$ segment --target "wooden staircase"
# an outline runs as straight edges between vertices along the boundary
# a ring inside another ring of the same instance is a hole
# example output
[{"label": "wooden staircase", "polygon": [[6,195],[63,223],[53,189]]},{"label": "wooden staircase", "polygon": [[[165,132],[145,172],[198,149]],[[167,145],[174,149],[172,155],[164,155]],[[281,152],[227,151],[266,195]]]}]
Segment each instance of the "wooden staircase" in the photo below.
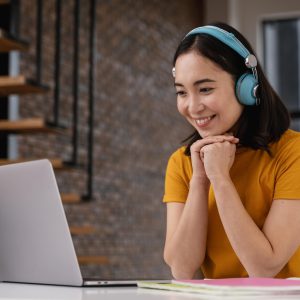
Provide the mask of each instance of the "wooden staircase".
[{"label": "wooden staircase", "polygon": [[17,134],[19,133],[24,134],[45,133],[60,134],[64,134],[65,132],[63,129],[52,125],[43,119],[41,118],[29,118],[31,119],[16,120],[10,121],[12,120],[0,120],[0,132],[4,132]]},{"label": "wooden staircase", "polygon": [[87,226],[71,226],[70,229],[71,234],[76,235],[82,235],[95,233],[95,229],[94,227],[90,225],[85,225]]},{"label": "wooden staircase", "polygon": [[29,79],[22,75],[18,75],[20,76],[0,76],[0,96],[4,97],[7,96],[14,94],[22,95],[27,94],[38,94],[45,93],[48,91],[48,87],[45,86],[37,83],[37,82],[31,79]]},{"label": "wooden staircase", "polygon": [[20,40],[9,34],[2,29],[0,27],[0,52],[7,52],[15,50],[23,51],[27,51],[29,47],[27,42]]},{"label": "wooden staircase", "polygon": [[[90,264],[97,265],[102,265],[109,264],[109,259],[105,256],[78,256],[77,258],[80,265],[86,265]],[[86,226],[78,227],[72,226],[70,227],[70,231],[72,235],[80,235],[91,234],[95,232],[95,230],[92,226],[88,225]]]},{"label": "wooden staircase", "polygon": [[85,265],[89,264],[98,265],[102,265],[109,264],[109,259],[105,256],[78,256],[78,261],[80,265]]},{"label": "wooden staircase", "polygon": [[[65,134],[69,131],[64,128],[54,126],[42,118],[29,118],[31,119],[15,120],[0,120],[0,133],[15,134]],[[26,78],[23,74],[18,76],[0,76],[0,97],[6,97],[10,95],[41,94],[45,93],[49,90],[47,86],[42,85],[31,79]],[[29,47],[28,43],[11,35],[2,29],[0,27],[0,52],[19,51],[27,51]],[[92,264],[101,265],[110,263],[106,256],[78,256],[78,262],[83,265]],[[86,225],[84,226],[70,226],[70,231],[73,236],[78,236],[94,234],[96,231],[94,227],[90,225]],[[68,193],[60,195],[64,204],[69,205],[82,203],[82,197],[75,193]],[[54,157],[53,159],[49,159],[52,164],[54,169],[62,171],[70,170],[72,168],[60,159]],[[39,159],[32,157],[33,158],[4,159],[0,159],[0,165],[3,165]],[[0,0],[0,6],[2,5],[9,4],[10,0]]]},{"label": "wooden staircase", "polygon": [[[49,159],[54,169],[59,170],[67,170],[71,169],[70,166],[66,165],[63,161],[63,160],[56,158],[52,159]],[[2,165],[6,165],[11,164],[24,162],[29,161],[35,160],[38,158],[28,158],[24,159],[18,158],[20,159],[0,159],[0,166]],[[44,158],[39,158],[42,159]]]}]

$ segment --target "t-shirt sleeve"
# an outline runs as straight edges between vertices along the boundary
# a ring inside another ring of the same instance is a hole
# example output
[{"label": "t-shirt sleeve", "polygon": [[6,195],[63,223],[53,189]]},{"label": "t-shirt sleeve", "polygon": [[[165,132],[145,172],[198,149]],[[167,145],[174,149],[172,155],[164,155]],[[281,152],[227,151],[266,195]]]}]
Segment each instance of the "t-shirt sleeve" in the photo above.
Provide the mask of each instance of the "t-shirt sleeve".
[{"label": "t-shirt sleeve", "polygon": [[278,163],[278,168],[276,176],[275,183],[274,199],[300,199],[300,140],[299,138],[291,143],[289,143],[281,154]]},{"label": "t-shirt sleeve", "polygon": [[185,203],[188,195],[189,187],[189,181],[186,170],[186,163],[180,150],[175,151],[169,159],[166,171],[165,182],[165,193],[163,198],[163,202],[178,202]]}]

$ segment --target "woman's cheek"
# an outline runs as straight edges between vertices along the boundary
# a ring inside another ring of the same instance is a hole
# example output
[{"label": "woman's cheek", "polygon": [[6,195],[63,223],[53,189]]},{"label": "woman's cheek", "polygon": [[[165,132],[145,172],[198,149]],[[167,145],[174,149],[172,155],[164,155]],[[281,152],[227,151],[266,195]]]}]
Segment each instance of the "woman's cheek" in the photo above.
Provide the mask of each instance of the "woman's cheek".
[{"label": "woman's cheek", "polygon": [[177,108],[180,114],[183,115],[184,115],[184,106],[182,102],[181,101],[177,101]]}]

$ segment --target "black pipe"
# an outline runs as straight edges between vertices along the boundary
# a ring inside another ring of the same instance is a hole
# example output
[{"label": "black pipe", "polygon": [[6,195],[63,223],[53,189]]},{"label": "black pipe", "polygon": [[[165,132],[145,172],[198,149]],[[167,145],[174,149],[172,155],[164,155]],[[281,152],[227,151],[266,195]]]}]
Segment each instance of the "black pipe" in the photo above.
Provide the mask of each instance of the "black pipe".
[{"label": "black pipe", "polygon": [[87,191],[87,195],[82,198],[85,200],[92,200],[93,194],[93,145],[94,141],[93,137],[94,119],[94,99],[95,93],[94,89],[95,75],[95,58],[96,36],[96,0],[90,0],[90,26],[89,49],[89,104],[88,137],[88,159],[87,168],[88,174]]},{"label": "black pipe", "polygon": [[20,19],[20,1],[18,0],[11,0],[9,5],[10,7],[10,14],[9,12],[10,18],[9,27],[10,27],[8,32],[16,37],[19,37]]},{"label": "black pipe", "polygon": [[78,149],[78,111],[79,86],[79,39],[80,17],[80,0],[75,0],[74,7],[74,45],[73,68],[73,118],[72,123],[73,121],[72,132],[72,151],[73,149],[71,163],[73,165],[77,165]]},{"label": "black pipe", "polygon": [[37,16],[36,27],[37,25],[36,32],[36,82],[41,85],[42,79],[42,43],[43,23],[43,0],[38,0],[36,1],[37,11]]},{"label": "black pipe", "polygon": [[53,111],[54,117],[53,115],[54,122],[53,120],[54,125],[59,126],[59,119],[60,97],[60,60],[61,38],[61,0],[56,0],[56,14],[55,35],[55,62],[54,79],[55,83],[54,94],[54,104]]}]

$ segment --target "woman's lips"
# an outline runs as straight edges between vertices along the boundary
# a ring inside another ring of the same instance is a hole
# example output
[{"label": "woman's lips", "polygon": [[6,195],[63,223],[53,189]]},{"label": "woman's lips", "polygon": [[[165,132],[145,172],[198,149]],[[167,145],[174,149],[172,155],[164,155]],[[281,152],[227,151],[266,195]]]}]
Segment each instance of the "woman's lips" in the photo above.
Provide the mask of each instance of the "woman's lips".
[{"label": "woman's lips", "polygon": [[202,128],[208,126],[208,125],[215,116],[216,115],[212,115],[212,116],[205,117],[197,119],[195,121],[198,127]]}]

